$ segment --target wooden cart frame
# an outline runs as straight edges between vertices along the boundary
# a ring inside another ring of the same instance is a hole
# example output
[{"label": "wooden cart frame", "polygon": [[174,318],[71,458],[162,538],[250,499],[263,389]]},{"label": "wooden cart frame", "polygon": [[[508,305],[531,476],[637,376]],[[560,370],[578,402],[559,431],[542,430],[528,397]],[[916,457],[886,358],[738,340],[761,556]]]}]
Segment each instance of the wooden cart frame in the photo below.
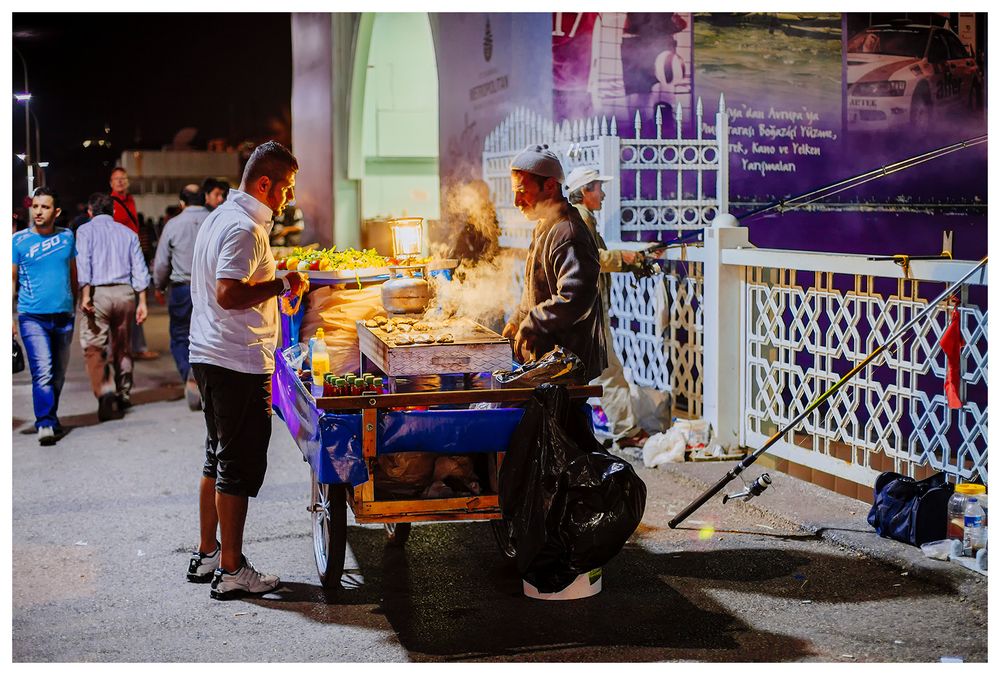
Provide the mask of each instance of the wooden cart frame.
[{"label": "wooden cart frame", "polygon": [[[319,483],[317,467],[312,467],[312,495],[310,507],[316,565],[324,589],[335,590],[340,587],[346,552],[347,526],[346,508],[350,507],[358,523],[384,523],[390,545],[403,545],[409,535],[411,522],[425,521],[494,520],[494,532],[502,552],[510,558],[514,555],[507,528],[502,522],[498,494],[438,499],[408,499],[376,500],[374,482],[378,437],[378,415],[380,410],[413,406],[465,405],[484,402],[517,405],[529,401],[534,390],[530,388],[505,389],[445,391],[317,398],[316,407],[323,411],[361,411],[363,459],[368,470],[368,480],[360,485]],[[568,386],[570,398],[578,400],[602,396],[601,386]],[[505,453],[497,451],[495,462],[491,462],[491,470],[499,471]]]}]

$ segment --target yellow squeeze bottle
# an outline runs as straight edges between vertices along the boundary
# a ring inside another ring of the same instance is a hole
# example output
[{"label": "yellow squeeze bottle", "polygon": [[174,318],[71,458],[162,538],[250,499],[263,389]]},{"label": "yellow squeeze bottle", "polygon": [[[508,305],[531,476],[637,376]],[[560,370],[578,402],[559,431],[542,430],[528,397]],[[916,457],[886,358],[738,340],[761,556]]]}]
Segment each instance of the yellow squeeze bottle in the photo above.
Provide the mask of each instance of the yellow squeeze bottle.
[{"label": "yellow squeeze bottle", "polygon": [[322,330],[318,330],[315,338],[309,342],[312,342],[311,355],[311,371],[313,383],[320,386],[324,385],[324,377],[330,370],[330,362],[328,353],[323,335]]}]

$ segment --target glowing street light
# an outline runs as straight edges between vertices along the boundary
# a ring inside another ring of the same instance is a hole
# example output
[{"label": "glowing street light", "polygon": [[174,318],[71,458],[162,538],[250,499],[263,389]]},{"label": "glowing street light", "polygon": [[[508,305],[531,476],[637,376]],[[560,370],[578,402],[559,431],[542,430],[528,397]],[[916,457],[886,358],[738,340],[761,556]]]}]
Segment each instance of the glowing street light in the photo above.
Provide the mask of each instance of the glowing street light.
[{"label": "glowing street light", "polygon": [[34,179],[31,154],[30,111],[31,95],[26,61],[20,51],[16,47],[12,47],[13,51],[20,59],[23,67],[24,81],[24,93],[14,95],[16,99],[24,103],[25,115],[25,159],[27,178],[27,191],[28,195],[32,195],[34,188]]}]

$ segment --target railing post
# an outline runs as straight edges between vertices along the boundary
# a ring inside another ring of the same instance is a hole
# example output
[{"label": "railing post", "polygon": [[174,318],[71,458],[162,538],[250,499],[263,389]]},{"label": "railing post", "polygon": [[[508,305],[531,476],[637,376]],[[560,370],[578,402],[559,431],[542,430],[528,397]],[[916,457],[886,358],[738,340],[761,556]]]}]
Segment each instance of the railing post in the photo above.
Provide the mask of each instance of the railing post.
[{"label": "railing post", "polygon": [[621,212],[620,201],[621,189],[620,140],[617,135],[602,135],[599,140],[600,146],[600,163],[599,170],[601,175],[611,176],[613,180],[604,183],[605,200],[599,213],[603,227],[602,235],[607,242],[621,242]]},{"label": "railing post", "polygon": [[703,388],[704,416],[714,431],[717,442],[728,450],[738,447],[740,433],[740,393],[743,387],[742,302],[742,267],[723,265],[721,259],[723,250],[741,247],[751,248],[746,227],[740,227],[735,217],[723,212],[713,220],[712,226],[704,230],[703,296],[702,307],[704,325]]},{"label": "railing post", "polygon": [[719,214],[727,214],[729,210],[729,139],[728,114],[726,107],[724,94],[720,94],[719,110],[716,116],[716,137],[718,145],[718,166],[716,190],[717,194]]}]

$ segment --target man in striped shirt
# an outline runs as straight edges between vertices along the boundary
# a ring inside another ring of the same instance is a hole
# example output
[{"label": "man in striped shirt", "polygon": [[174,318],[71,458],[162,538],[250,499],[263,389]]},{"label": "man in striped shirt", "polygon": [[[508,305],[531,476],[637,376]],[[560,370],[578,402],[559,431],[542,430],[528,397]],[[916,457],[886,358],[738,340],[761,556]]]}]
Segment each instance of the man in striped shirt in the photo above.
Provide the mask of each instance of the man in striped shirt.
[{"label": "man in striped shirt", "polygon": [[78,282],[81,288],[81,323],[80,340],[92,389],[99,402],[98,416],[101,421],[110,420],[116,402],[120,412],[131,406],[133,356],[131,352],[132,321],[141,324],[147,317],[146,291],[150,278],[137,235],[113,220],[113,201],[107,194],[95,193],[89,198],[88,207],[92,219],[80,227],[77,233],[77,254]]}]

